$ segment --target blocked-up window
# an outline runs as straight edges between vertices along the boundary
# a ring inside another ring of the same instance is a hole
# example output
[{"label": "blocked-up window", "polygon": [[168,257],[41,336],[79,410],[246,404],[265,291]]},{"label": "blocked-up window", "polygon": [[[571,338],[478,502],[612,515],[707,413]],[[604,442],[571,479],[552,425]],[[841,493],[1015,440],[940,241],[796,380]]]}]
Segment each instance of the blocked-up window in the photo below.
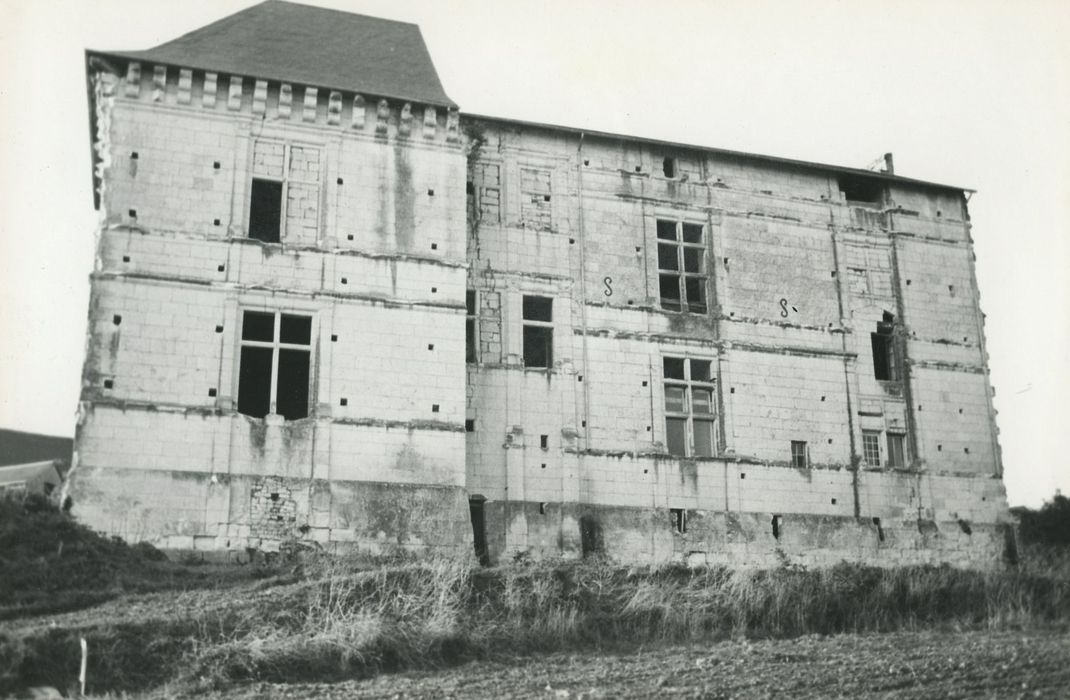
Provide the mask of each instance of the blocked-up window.
[{"label": "blocked-up window", "polygon": [[716,448],[715,382],[712,373],[712,360],[663,356],[663,371],[665,402],[666,436],[666,448],[670,454],[683,457],[705,457],[714,455]]},{"label": "blocked-up window", "polygon": [[551,174],[549,170],[537,168],[521,168],[521,218],[525,226],[531,227],[539,230],[550,230],[552,226],[552,209]]},{"label": "blocked-up window", "polygon": [[499,165],[490,163],[474,163],[471,168],[471,178],[468,195],[472,198],[472,205],[480,221],[491,223],[499,223],[501,208],[501,178]]},{"label": "blocked-up window", "polygon": [[705,314],[707,310],[706,291],[707,283],[706,260],[706,245],[703,224],[658,219],[656,223],[658,244],[659,293],[661,308],[672,311],[686,311]]},{"label": "blocked-up window", "polygon": [[800,468],[809,468],[809,458],[807,445],[807,441],[791,441],[791,462],[793,467]]},{"label": "blocked-up window", "polygon": [[255,140],[254,145],[248,228],[248,237],[267,242],[279,242],[285,238],[289,242],[312,245],[319,239],[320,187],[322,168],[322,152],[317,147],[266,140]]},{"label": "blocked-up window", "polygon": [[466,290],[466,363],[476,363],[478,360],[478,338],[477,315],[477,294],[475,290]]},{"label": "blocked-up window", "polygon": [[242,317],[238,396],[238,412],[260,419],[271,413],[281,415],[288,421],[307,417],[309,413],[311,340],[312,317],[302,315],[246,310]]},{"label": "blocked-up window", "polygon": [[906,466],[905,440],[905,435],[900,433],[894,433],[890,432],[887,434],[888,450],[887,456],[888,458],[888,467],[902,467]]},{"label": "blocked-up window", "polygon": [[896,381],[900,380],[899,371],[899,366],[895,342],[894,325],[894,318],[891,314],[885,313],[883,322],[878,322],[876,332],[871,333],[871,344],[875,379],[886,381]]},{"label": "blocked-up window", "polygon": [[546,297],[524,295],[523,300],[523,361],[525,367],[540,368],[550,368],[553,364],[553,335],[552,298]]},{"label": "blocked-up window", "polygon": [[848,278],[850,290],[852,293],[860,295],[868,295],[870,292],[869,281],[869,277],[867,269],[859,268],[848,268]]},{"label": "blocked-up window", "polygon": [[862,435],[863,456],[865,464],[872,467],[878,467],[881,465],[880,442],[880,432],[863,430]]}]

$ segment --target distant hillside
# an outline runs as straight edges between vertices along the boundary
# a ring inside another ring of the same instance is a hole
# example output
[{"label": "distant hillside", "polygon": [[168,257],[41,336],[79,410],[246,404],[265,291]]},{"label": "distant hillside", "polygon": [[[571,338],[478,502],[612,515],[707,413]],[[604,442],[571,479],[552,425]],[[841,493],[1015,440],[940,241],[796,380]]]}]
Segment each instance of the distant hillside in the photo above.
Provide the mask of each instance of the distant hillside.
[{"label": "distant hillside", "polygon": [[5,429],[0,429],[0,466],[37,462],[59,459],[69,463],[72,454],[73,444],[73,438],[51,436]]}]

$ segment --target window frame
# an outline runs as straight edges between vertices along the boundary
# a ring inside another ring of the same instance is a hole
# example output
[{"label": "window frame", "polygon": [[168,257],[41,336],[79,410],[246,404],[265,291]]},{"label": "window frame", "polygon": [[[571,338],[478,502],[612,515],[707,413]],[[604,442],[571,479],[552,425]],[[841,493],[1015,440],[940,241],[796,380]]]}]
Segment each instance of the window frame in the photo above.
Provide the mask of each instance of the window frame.
[{"label": "window frame", "polygon": [[810,468],[811,460],[810,461],[809,447],[807,441],[795,440],[791,440],[791,463],[792,467],[801,469]]},{"label": "window frame", "polygon": [[[717,398],[717,381],[714,375],[715,358],[667,355],[662,355],[662,405],[666,431],[665,448],[671,456],[687,459],[716,457],[719,453]],[[684,455],[671,452],[669,422],[673,420],[684,420]],[[695,422],[709,425],[710,445],[710,454],[697,454]],[[696,414],[693,397],[695,389],[710,391],[710,412]],[[692,361],[710,363],[710,381],[695,380],[692,375]],[[684,379],[666,377],[665,360],[679,360],[683,362]],[[683,389],[683,411],[669,410],[668,399],[670,388]]]},{"label": "window frame", "polygon": [[[250,152],[250,162],[245,215],[245,237],[265,243],[283,244],[289,233],[287,229],[289,192],[291,182],[315,186],[317,204],[316,237],[318,241],[322,235],[324,213],[322,203],[323,184],[326,171],[325,150],[322,144],[269,137],[263,138],[253,137]],[[251,236],[252,209],[253,205],[252,192],[254,180],[281,183],[279,210],[279,241],[265,241]],[[283,146],[282,178],[256,172],[256,146],[261,143]],[[307,180],[293,177],[291,171],[292,150],[294,146],[307,149],[315,149],[319,154],[319,171],[316,178]]]},{"label": "window frame", "polygon": [[[522,319],[521,340],[521,361],[524,369],[552,370],[554,365],[554,329],[553,314],[554,298],[550,296],[545,296],[538,294],[523,294],[521,301],[521,315]],[[546,347],[547,353],[546,365],[527,365],[527,328],[539,328],[548,330],[549,336]],[[543,299],[549,301],[550,315],[550,320],[528,319],[524,311],[524,301],[528,299]]]},{"label": "window frame", "polygon": [[[873,467],[879,467],[883,466],[883,457],[881,447],[881,430],[874,430],[862,429],[862,454],[863,462],[866,466]],[[870,446],[875,446],[876,450],[876,462],[870,461]],[[872,438],[872,444],[867,446],[867,438]]]},{"label": "window frame", "polygon": [[[707,229],[706,223],[693,220],[655,217],[655,243],[659,306],[664,311],[702,315],[708,315],[710,311],[709,294],[709,271]],[[662,280],[667,277],[675,277],[678,295],[678,309],[666,305],[666,299],[662,294]],[[699,280],[702,296],[702,311],[691,308],[694,303],[687,298],[687,283],[690,278]],[[676,260],[676,269],[661,267],[661,246],[673,246]],[[700,272],[689,272],[686,268],[686,250],[698,250]],[[684,226],[697,226],[700,231],[700,239],[698,243],[687,242],[684,237]],[[659,230],[662,223],[673,225],[675,238],[671,240],[662,238]]]},{"label": "window frame", "polygon": [[[887,462],[886,466],[890,468],[906,468],[909,463],[909,457],[906,436],[905,432],[890,431],[886,431],[887,455]],[[893,440],[897,441],[899,448],[893,448]]]},{"label": "window frame", "polygon": [[[278,415],[289,421],[313,417],[315,412],[314,390],[316,377],[313,371],[313,360],[317,334],[316,316],[313,312],[285,309],[265,309],[261,307],[245,306],[238,309],[238,324],[235,383],[234,410],[248,417],[262,420],[268,416]],[[272,349],[272,357],[268,403],[268,413],[264,416],[255,416],[241,411],[241,382],[242,350],[246,347]],[[280,353],[283,349],[308,353],[308,383],[306,401],[306,412],[304,416],[290,419],[278,414],[278,391],[280,364]],[[309,319],[309,342],[306,346],[298,343],[282,343],[281,338],[283,316]],[[271,315],[273,325],[271,341],[244,339],[247,313]]]}]

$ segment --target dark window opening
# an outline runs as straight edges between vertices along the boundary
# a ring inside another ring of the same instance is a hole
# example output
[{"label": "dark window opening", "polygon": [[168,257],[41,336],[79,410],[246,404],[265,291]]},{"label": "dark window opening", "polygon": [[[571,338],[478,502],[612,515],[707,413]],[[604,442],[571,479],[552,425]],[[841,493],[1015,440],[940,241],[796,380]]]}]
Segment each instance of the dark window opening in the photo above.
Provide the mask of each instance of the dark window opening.
[{"label": "dark window opening", "polygon": [[552,299],[547,297],[531,296],[523,296],[523,362],[525,367],[542,368],[550,368],[553,364],[553,337],[552,314]]},{"label": "dark window opening", "polygon": [[873,359],[874,375],[876,379],[884,381],[899,381],[899,376],[895,338],[895,329],[894,318],[891,314],[885,313],[883,321],[878,323],[876,332],[871,333],[871,344]]},{"label": "dark window opening", "polygon": [[238,412],[259,419],[273,412],[291,421],[309,416],[309,404],[311,352],[311,317],[286,314],[245,311],[243,315],[240,356],[238,396]]},{"label": "dark window opening", "polygon": [[524,320],[548,322],[552,322],[552,299],[547,297],[529,296],[523,296],[523,316]]},{"label": "dark window opening", "polygon": [[772,533],[775,539],[778,540],[780,539],[781,530],[782,516],[776,514],[772,516],[771,526],[772,524]]},{"label": "dark window opening", "polygon": [[487,545],[484,510],[485,498],[481,496],[474,496],[470,498],[470,515],[473,532],[473,542],[475,551],[477,558],[482,566],[489,566],[490,560]]},{"label": "dark window opening", "polygon": [[282,182],[254,178],[252,182],[249,224],[249,237],[265,242],[280,242],[282,202]]},{"label": "dark window opening", "polygon": [[279,349],[279,356],[276,407],[276,412],[288,420],[293,420],[308,417],[308,407],[310,353],[305,351],[286,349]]},{"label": "dark window opening", "polygon": [[839,181],[839,189],[848,202],[876,205],[880,205],[883,201],[884,187],[882,182],[878,179],[862,177],[840,176]]},{"label": "dark window opening", "polygon": [[548,435],[540,435],[540,447],[543,449],[548,449]]},{"label": "dark window opening", "polygon": [[807,445],[806,441],[791,441],[791,458],[792,466],[796,468],[807,468],[809,464]]},{"label": "dark window opening", "polygon": [[671,311],[682,311],[679,282],[679,277],[674,275],[661,275],[659,279],[659,285],[662,308]]},{"label": "dark window opening", "polygon": [[875,526],[877,530],[878,538],[880,542],[885,542],[885,534],[879,517],[873,517],[872,521]]},{"label": "dark window opening", "polygon": [[238,401],[238,412],[257,418],[264,418],[270,411],[270,402],[273,353],[272,348],[254,347],[242,347],[240,361]]},{"label": "dark window opening", "polygon": [[524,358],[524,366],[535,368],[550,368],[553,362],[552,339],[552,329],[533,326],[525,326],[523,330]]},{"label": "dark window opening", "polygon": [[888,433],[887,439],[888,445],[888,450],[887,457],[889,467],[904,467],[906,463],[905,446],[905,435],[902,434]]},{"label": "dark window opening", "polygon": [[478,345],[477,322],[477,299],[475,290],[466,290],[466,363],[476,363],[478,359],[477,347]]},{"label": "dark window opening", "polygon": [[282,314],[281,318],[280,335],[280,342],[290,344],[310,345],[311,337],[311,317],[303,316],[295,316]]},{"label": "dark window opening", "polygon": [[465,428],[466,432],[475,432],[475,423],[474,419],[465,419]]},{"label": "dark window opening", "polygon": [[674,158],[670,157],[666,157],[663,161],[663,173],[666,178],[674,178],[676,175],[676,162]]},{"label": "dark window opening", "polygon": [[659,295],[662,309],[673,311],[686,311],[703,314],[707,312],[706,290],[707,278],[705,272],[706,249],[704,238],[704,228],[701,224],[663,220],[656,220],[656,231],[658,242]]},{"label": "dark window opening", "polygon": [[269,342],[273,341],[274,337],[274,331],[275,315],[272,313],[264,313],[260,312],[246,311],[243,316],[242,333],[242,340],[249,340]]},{"label": "dark window opening", "polygon": [[687,525],[686,510],[681,508],[670,508],[670,520],[672,528],[675,533],[683,534],[687,532]]}]

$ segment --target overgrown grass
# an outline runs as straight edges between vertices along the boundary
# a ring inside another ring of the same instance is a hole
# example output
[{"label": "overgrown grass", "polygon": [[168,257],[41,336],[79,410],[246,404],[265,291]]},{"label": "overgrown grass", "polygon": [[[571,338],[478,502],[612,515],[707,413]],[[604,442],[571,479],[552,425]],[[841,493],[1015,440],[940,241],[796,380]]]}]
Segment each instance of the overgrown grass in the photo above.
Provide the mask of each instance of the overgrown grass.
[{"label": "overgrown grass", "polygon": [[275,570],[258,567],[212,566],[189,566],[169,561],[163,553],[146,543],[130,546],[120,539],[102,537],[77,522],[44,497],[33,495],[26,497],[0,497],[0,621],[31,615],[75,610],[106,601],[123,594],[194,588],[217,587],[230,583],[273,574]]},{"label": "overgrown grass", "polygon": [[813,633],[866,632],[933,628],[1026,628],[1070,624],[1070,582],[1067,550],[1036,560],[1028,548],[1019,567],[993,572],[962,571],[946,567],[876,568],[845,564],[828,569],[747,570],[666,568],[626,568],[599,562],[521,564],[481,570],[471,557],[443,557],[373,566],[365,560],[323,557],[305,558],[292,577],[240,588],[222,605],[173,610],[131,622],[96,620],[0,632],[0,695],[21,685],[48,684],[65,687],[76,674],[79,636],[89,641],[89,688],[94,692],[143,689],[164,683],[185,693],[254,679],[271,681],[328,680],[366,676],[386,670],[450,665],[468,659],[565,649],[625,649],[643,645],[706,641],[730,637],[786,637]]}]

